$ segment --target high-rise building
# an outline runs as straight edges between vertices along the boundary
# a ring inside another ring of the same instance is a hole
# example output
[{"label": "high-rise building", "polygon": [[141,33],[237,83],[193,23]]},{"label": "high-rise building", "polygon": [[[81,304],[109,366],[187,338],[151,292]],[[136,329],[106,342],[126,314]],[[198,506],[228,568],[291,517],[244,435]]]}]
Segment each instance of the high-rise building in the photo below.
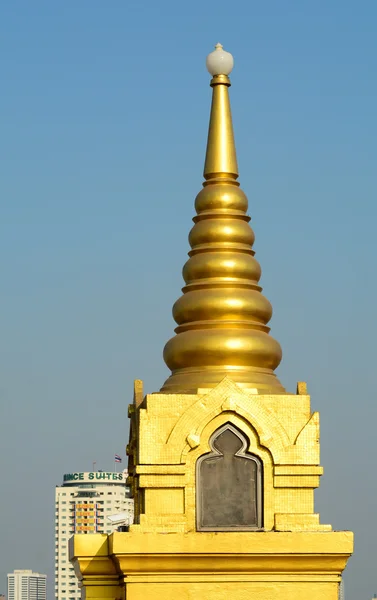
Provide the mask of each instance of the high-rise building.
[{"label": "high-rise building", "polygon": [[339,600],[345,600],[344,582],[343,578],[342,577],[340,582],[339,589]]},{"label": "high-rise building", "polygon": [[131,523],[133,516],[133,501],[130,497],[126,485],[127,472],[110,472],[94,471],[64,474],[62,486],[56,486],[55,500],[55,600],[75,600],[81,597],[77,579],[73,568],[68,559],[68,540],[74,534],[111,533],[116,526],[111,524],[107,517],[119,513],[126,513]]},{"label": "high-rise building", "polygon": [[8,600],[46,600],[46,582],[47,576],[44,574],[36,573],[31,570],[14,570],[14,572],[7,575],[8,587]]}]

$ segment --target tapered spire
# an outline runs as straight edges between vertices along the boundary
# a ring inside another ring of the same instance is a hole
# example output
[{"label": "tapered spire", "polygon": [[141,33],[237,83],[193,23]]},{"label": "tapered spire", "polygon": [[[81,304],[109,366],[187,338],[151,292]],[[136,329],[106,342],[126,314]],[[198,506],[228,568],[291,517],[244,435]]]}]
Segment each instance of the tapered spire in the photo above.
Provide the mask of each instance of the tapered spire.
[{"label": "tapered spire", "polygon": [[272,306],[262,294],[259,282],[261,270],[253,251],[254,234],[249,224],[250,218],[246,213],[248,205],[247,197],[239,187],[237,162],[228,90],[231,84],[228,76],[233,67],[233,57],[217,43],[216,49],[207,58],[207,68],[213,77],[210,84],[213,90],[211,112],[204,172],[205,182],[195,201],[196,214],[189,238],[191,252],[182,272],[185,283],[183,294],[173,306],[173,315],[177,324],[176,335],[167,342],[164,351],[164,360],[172,372],[160,391],[168,393],[197,393],[198,388],[210,388],[216,386],[226,375],[242,387],[261,393],[284,393],[284,389],[274,373],[281,360],[281,347],[269,334],[268,323],[272,314]]},{"label": "tapered spire", "polygon": [[[233,66],[233,56],[223,50],[221,44],[217,44],[215,52],[211,53],[207,59],[207,67],[212,75],[214,75],[210,85],[213,89],[213,93],[209,128],[204,173],[205,180],[218,176],[225,176],[238,179],[238,170],[230,104],[228,90],[231,84],[228,75]],[[216,74],[217,70],[228,71],[228,73]]]}]

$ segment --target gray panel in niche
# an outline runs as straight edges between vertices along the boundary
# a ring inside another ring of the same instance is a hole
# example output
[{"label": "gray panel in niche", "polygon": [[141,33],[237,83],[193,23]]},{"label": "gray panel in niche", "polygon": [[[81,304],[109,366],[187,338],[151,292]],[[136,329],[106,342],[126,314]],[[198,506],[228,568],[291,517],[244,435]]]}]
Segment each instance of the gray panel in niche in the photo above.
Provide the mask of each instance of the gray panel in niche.
[{"label": "gray panel in niche", "polygon": [[216,430],[209,442],[212,452],[201,457],[197,460],[196,475],[196,497],[197,529],[203,531],[243,531],[260,529],[262,525],[262,463],[259,458],[246,452],[248,444],[247,438],[235,427],[229,423]]}]

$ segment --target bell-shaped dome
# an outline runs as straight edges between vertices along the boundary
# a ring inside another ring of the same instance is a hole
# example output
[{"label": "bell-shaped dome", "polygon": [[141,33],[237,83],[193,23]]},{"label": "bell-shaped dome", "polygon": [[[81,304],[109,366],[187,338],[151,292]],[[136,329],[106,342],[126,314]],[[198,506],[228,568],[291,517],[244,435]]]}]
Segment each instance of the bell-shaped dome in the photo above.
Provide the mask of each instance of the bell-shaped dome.
[{"label": "bell-shaped dome", "polygon": [[[183,294],[174,304],[173,315],[177,324],[176,335],[167,342],[164,351],[164,360],[172,372],[160,392],[173,393],[196,393],[199,388],[213,388],[227,375],[243,388],[254,389],[259,393],[284,393],[284,389],[274,373],[281,360],[282,354],[279,343],[270,336],[267,324],[272,316],[272,306],[261,292],[259,284],[261,269],[253,251],[254,233],[249,224],[250,218],[247,214],[248,201],[238,182],[238,171],[228,90],[230,83],[227,73],[213,75],[211,83],[213,94],[204,173],[205,182],[195,201],[196,214],[189,238],[191,249],[188,260],[183,268],[184,287]],[[219,44],[208,60],[213,71],[218,71],[224,64],[229,73],[230,57]]]}]

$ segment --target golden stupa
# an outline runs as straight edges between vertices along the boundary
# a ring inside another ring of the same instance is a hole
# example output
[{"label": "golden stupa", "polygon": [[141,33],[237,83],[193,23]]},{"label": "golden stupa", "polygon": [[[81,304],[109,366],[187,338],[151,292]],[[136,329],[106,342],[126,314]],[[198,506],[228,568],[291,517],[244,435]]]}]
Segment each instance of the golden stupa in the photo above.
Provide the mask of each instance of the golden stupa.
[{"label": "golden stupa", "polygon": [[[284,389],[273,372],[281,361],[281,347],[269,334],[268,323],[272,315],[271,303],[262,295],[260,286],[261,268],[253,252],[254,233],[249,224],[250,218],[247,214],[248,201],[238,182],[238,170],[228,90],[231,84],[227,74],[214,74],[211,83],[213,94],[204,172],[205,182],[195,201],[196,214],[189,238],[191,249],[188,260],[183,269],[183,276],[186,284],[182,295],[173,306],[173,315],[177,325],[176,336],[167,343],[164,350],[164,360],[173,373],[165,383],[161,391],[169,393],[195,393],[199,387],[214,387],[226,376],[231,377],[242,389],[256,389],[260,392],[283,393]],[[208,58],[213,61],[226,54],[218,43],[215,53]],[[216,66],[210,70],[216,71]]]},{"label": "golden stupa", "polygon": [[189,239],[191,250],[183,271],[185,286],[173,309],[177,334],[165,345],[164,358],[172,373],[159,392],[144,396],[142,381],[135,381],[133,402],[130,406],[129,481],[135,502],[135,519],[127,531],[110,534],[76,535],[70,540],[70,554],[86,600],[104,599],[123,600],[195,600],[304,600],[337,600],[341,576],[353,548],[352,532],[335,532],[314,513],[314,495],[322,470],[319,460],[319,415],[311,410],[305,382],[298,382],[296,395],[287,393],[274,373],[281,360],[281,347],[269,334],[268,323],[273,312],[259,285],[261,270],[253,251],[254,236],[247,214],[247,198],[238,185],[238,171],[228,91],[234,58],[218,44],[207,60],[213,94],[203,186],[195,201],[196,214]]}]

